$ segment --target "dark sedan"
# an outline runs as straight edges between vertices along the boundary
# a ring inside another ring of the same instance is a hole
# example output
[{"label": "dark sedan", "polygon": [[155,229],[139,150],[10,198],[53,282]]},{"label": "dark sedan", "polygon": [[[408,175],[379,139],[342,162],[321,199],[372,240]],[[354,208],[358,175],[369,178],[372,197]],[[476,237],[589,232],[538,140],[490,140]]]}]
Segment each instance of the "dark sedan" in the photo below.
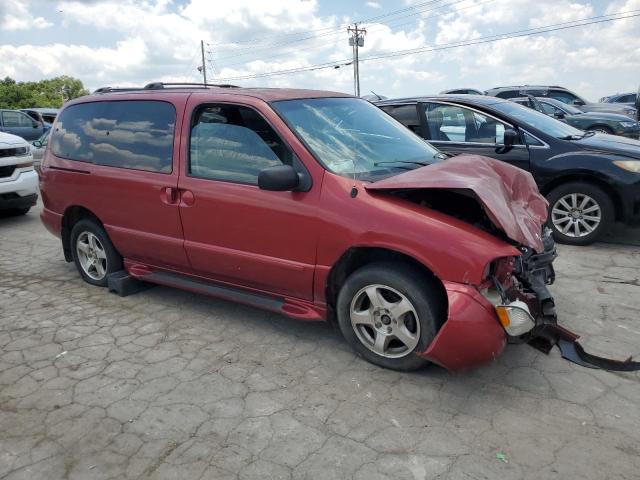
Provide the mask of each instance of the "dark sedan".
[{"label": "dark sedan", "polygon": [[513,99],[512,101],[536,110],[569,124],[574,127],[582,130],[623,136],[636,139],[640,138],[640,124],[636,121],[625,115],[603,112],[584,112],[572,106],[551,98],[529,96]]},{"label": "dark sedan", "polygon": [[541,191],[549,202],[549,224],[557,240],[568,244],[583,245],[591,243],[605,233],[616,220],[629,224],[640,224],[640,141],[593,132],[584,132],[544,114],[509,101],[487,96],[461,95],[438,95],[376,102],[378,106],[416,133],[446,153],[456,155],[465,153],[482,155],[502,160],[531,172]]}]

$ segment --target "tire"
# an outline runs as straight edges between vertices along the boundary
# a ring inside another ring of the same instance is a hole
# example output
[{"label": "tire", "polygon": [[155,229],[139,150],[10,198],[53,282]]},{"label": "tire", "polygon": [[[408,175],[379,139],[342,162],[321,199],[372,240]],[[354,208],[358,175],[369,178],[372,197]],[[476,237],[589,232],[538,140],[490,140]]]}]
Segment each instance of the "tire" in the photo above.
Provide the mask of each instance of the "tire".
[{"label": "tire", "polygon": [[[607,193],[595,185],[584,182],[570,182],[557,187],[546,196],[549,202],[549,218],[548,223],[553,232],[554,239],[561,243],[584,246],[596,241],[611,228],[615,217],[615,210],[612,200]],[[587,203],[583,204],[587,196]],[[599,215],[599,222],[595,220]]]},{"label": "tire", "polygon": [[[79,221],[73,226],[70,237],[70,250],[77,269],[84,281],[92,285],[106,287],[108,275],[122,269],[122,258],[113,245],[103,227],[93,220],[89,219],[84,219]],[[87,267],[89,260],[93,260],[93,267]]]},{"label": "tire", "polygon": [[612,129],[610,127],[598,125],[588,127],[587,131],[591,131],[601,133],[613,135],[614,133]]},{"label": "tire", "polygon": [[[397,262],[380,262],[366,265],[350,275],[340,290],[336,305],[338,325],[344,337],[357,353],[373,364],[394,370],[409,371],[425,367],[429,362],[417,354],[424,352],[435,336],[444,314],[438,291],[433,279],[428,277],[415,267]],[[370,294],[377,296],[378,307],[374,307]],[[376,341],[379,337],[381,340],[376,352]],[[356,323],[352,323],[352,307]],[[378,316],[372,313],[380,308]],[[398,302],[403,298],[409,303]],[[388,310],[394,304],[399,307]],[[399,312],[397,316],[393,314],[393,310]]]}]

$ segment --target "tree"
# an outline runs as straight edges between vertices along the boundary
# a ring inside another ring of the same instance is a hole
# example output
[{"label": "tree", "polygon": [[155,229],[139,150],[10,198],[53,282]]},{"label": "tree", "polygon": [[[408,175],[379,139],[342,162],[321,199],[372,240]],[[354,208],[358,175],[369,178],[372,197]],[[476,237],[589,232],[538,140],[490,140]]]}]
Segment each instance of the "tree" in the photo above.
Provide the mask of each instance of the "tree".
[{"label": "tree", "polygon": [[15,109],[34,107],[48,107],[59,108],[66,102],[72,99],[85,95],[89,93],[84,87],[81,80],[68,76],[60,76],[55,78],[42,80],[37,82],[17,82],[10,77],[6,77],[0,81],[0,108]]}]

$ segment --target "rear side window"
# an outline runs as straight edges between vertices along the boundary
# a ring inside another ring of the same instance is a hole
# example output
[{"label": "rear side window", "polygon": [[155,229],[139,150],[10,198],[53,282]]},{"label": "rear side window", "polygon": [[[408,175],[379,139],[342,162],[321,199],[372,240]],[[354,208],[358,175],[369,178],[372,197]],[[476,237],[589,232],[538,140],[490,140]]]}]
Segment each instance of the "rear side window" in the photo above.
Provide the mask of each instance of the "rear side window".
[{"label": "rear side window", "polygon": [[56,156],[68,159],[121,168],[167,173],[172,172],[172,158],[176,111],[172,104],[166,102],[146,101],[109,101],[77,104],[67,108],[59,115],[54,131],[51,136],[51,150]]},{"label": "rear side window", "polygon": [[32,121],[30,117],[25,114],[21,112],[9,111],[5,111],[1,113],[4,127],[32,127]]},{"label": "rear side window", "polygon": [[388,106],[382,107],[383,112],[384,111],[415,133],[419,133],[420,129],[420,121],[416,104],[409,104],[411,105]]},{"label": "rear side window", "polygon": [[519,91],[515,90],[506,90],[508,91],[503,91],[496,94],[495,96],[499,98],[505,99],[509,99],[518,97],[521,95]]}]

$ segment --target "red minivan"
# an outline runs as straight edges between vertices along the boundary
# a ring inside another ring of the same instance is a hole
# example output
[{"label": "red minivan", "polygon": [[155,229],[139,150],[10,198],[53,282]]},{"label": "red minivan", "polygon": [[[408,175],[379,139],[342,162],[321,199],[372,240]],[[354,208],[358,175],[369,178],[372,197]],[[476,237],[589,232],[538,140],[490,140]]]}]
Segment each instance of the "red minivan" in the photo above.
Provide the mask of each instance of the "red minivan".
[{"label": "red minivan", "polygon": [[142,280],[242,302],[304,320],[335,320],[347,341],[367,360],[388,368],[410,371],[431,361],[453,371],[487,362],[499,355],[508,339],[525,342],[540,336],[548,324],[555,324],[554,303],[546,286],[553,282],[554,241],[543,230],[547,208],[529,173],[485,157],[472,156],[448,158],[367,101],[344,94],[310,90],[241,88],[226,86],[179,86],[155,83],[139,89],[102,89],[67,104],[57,117],[42,166],[40,185],[44,204],[42,219],[47,228],[61,239],[66,261],[74,261],[84,281],[104,287],[115,272]]}]

